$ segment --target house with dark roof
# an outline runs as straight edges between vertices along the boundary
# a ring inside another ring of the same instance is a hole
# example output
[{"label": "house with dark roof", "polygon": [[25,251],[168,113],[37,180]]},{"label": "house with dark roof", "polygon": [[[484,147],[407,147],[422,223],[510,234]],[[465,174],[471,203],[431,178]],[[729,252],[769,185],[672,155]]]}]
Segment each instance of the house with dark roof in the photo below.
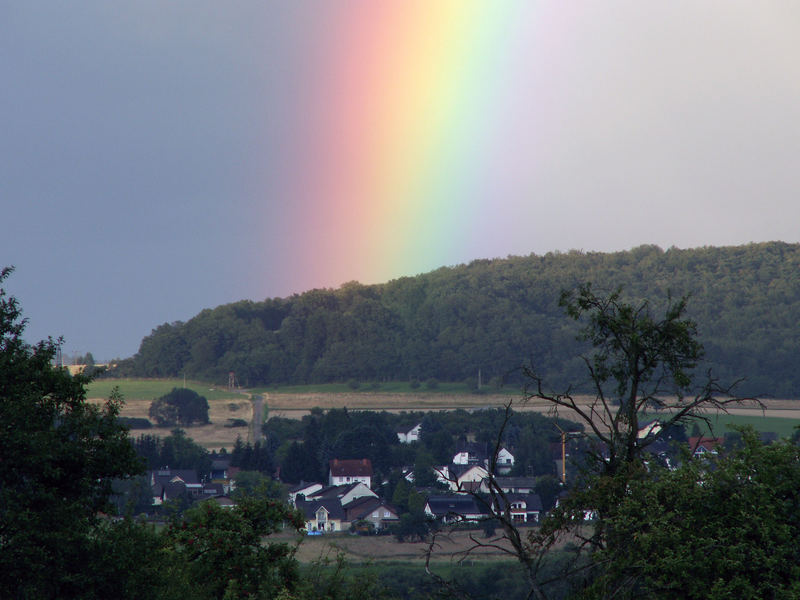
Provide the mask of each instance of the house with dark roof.
[{"label": "house with dark roof", "polygon": [[494,478],[497,486],[505,493],[529,494],[533,492],[536,484],[536,478],[532,477],[507,477],[499,476]]},{"label": "house with dark roof", "polygon": [[329,462],[329,485],[333,486],[344,485],[359,482],[363,483],[370,489],[373,472],[372,465],[369,458],[351,460],[334,459]]},{"label": "house with dark roof", "polygon": [[376,530],[381,530],[399,521],[399,513],[397,509],[381,498],[373,497],[361,497],[343,505],[348,523],[354,523],[365,521],[370,522]]},{"label": "house with dark roof", "polygon": [[341,531],[350,525],[344,526],[347,521],[346,514],[341,502],[338,498],[329,498],[314,500],[305,500],[297,498],[296,503],[296,508],[300,510],[304,515],[306,523],[306,528],[308,532],[330,532]]},{"label": "house with dark roof", "polygon": [[288,500],[290,505],[294,506],[296,498],[299,496],[306,498],[310,495],[324,488],[321,483],[313,482],[312,483],[301,481],[300,483],[293,486],[288,489]]},{"label": "house with dark roof", "polygon": [[538,494],[532,493],[523,494],[515,493],[509,493],[497,498],[494,508],[499,512],[504,512],[507,508],[512,522],[519,523],[535,524],[539,523],[543,509],[542,501]]},{"label": "house with dark roof", "polygon": [[185,496],[197,496],[202,494],[203,487],[195,470],[183,470],[164,468],[166,469],[154,470],[148,472],[148,477],[152,492],[153,501],[153,505],[161,505],[167,500]]},{"label": "house with dark roof", "polygon": [[305,500],[338,499],[341,504],[347,504],[359,498],[366,497],[378,498],[377,494],[364,484],[360,482],[356,482],[348,485],[338,486],[328,486],[306,494]]},{"label": "house with dark roof", "polygon": [[444,523],[475,522],[487,519],[490,515],[489,506],[479,501],[474,496],[463,494],[456,495],[431,495],[426,502],[424,509],[425,514]]},{"label": "house with dark roof", "polygon": [[421,431],[422,423],[418,423],[411,427],[406,426],[398,428],[396,432],[400,443],[410,443],[418,441]]}]

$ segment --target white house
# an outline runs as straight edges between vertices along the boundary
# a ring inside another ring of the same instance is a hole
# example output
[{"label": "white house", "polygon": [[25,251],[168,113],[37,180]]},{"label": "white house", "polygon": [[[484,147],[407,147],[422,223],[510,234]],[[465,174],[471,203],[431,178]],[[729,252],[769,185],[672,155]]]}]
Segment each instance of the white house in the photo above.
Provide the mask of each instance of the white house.
[{"label": "white house", "polygon": [[355,500],[360,498],[367,497],[377,498],[378,495],[361,482],[357,482],[344,486],[331,486],[314,491],[306,496],[307,500],[339,499],[342,505],[346,505]]},{"label": "white house", "polygon": [[301,495],[305,497],[308,497],[322,489],[323,489],[323,484],[314,482],[310,483],[303,482],[289,489],[288,495],[289,503],[294,507],[297,496]]},{"label": "white house", "polygon": [[483,467],[479,465],[447,465],[435,468],[434,471],[438,481],[447,485],[454,492],[479,491],[485,492],[488,491],[485,483],[489,475],[488,471]]},{"label": "white house", "polygon": [[371,489],[371,480],[373,473],[371,462],[369,459],[362,459],[350,460],[334,459],[329,462],[329,485],[333,486],[346,485],[359,482]]},{"label": "white house", "polygon": [[419,423],[409,429],[404,428],[397,431],[398,439],[400,443],[410,443],[418,441],[420,436],[421,428],[421,423]]},{"label": "white house", "polygon": [[498,472],[509,472],[514,465],[514,457],[512,453],[507,449],[505,447],[501,447],[497,453],[497,457],[496,468]]}]

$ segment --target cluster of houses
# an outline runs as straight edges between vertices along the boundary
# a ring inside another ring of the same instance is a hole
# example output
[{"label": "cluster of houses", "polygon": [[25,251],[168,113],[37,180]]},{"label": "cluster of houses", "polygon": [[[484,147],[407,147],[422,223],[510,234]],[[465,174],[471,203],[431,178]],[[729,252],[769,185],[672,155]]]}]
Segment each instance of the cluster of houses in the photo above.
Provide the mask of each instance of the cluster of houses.
[{"label": "cluster of houses", "polygon": [[[458,446],[450,464],[434,468],[440,488],[426,491],[425,515],[444,523],[479,522],[498,512],[506,513],[514,523],[538,524],[543,512],[542,500],[534,491],[535,477],[509,477],[514,464],[514,455],[506,448],[500,448],[496,453],[488,454],[486,445],[463,442]],[[303,513],[309,535],[349,530],[376,531],[384,530],[400,520],[400,511],[373,491],[373,469],[370,459],[334,459],[329,462],[328,482],[303,482],[289,489],[288,502]],[[223,506],[233,506],[230,496],[238,468],[230,466],[229,460],[214,460],[208,481],[202,481],[195,470],[160,469],[148,472],[153,506],[159,506],[171,499],[212,500]],[[695,456],[716,454],[723,443],[722,438],[690,438],[689,443]],[[405,431],[398,432],[398,439],[405,444],[418,440],[421,427],[417,425]],[[413,472],[407,472],[406,478],[413,485]],[[563,465],[557,460],[556,471],[563,471]]]},{"label": "cluster of houses", "polygon": [[[372,467],[369,459],[347,460],[333,459],[330,463],[328,486],[318,483],[301,483],[289,490],[289,502],[304,513],[309,533],[333,532],[363,527],[380,531],[399,521],[399,511],[372,491]],[[428,495],[424,510],[426,515],[445,523],[476,522],[489,518],[491,511],[500,508],[508,510],[514,522],[534,524],[539,522],[542,509],[541,499],[533,490],[534,478],[497,476],[494,480],[503,493],[507,507],[494,506],[480,493],[489,491],[489,474],[485,464],[470,464],[465,457],[463,462],[436,469],[442,482],[450,486],[450,493],[434,493]]]},{"label": "cluster of houses", "polygon": [[233,488],[233,478],[240,469],[230,466],[230,460],[214,460],[212,464],[209,481],[202,481],[197,471],[193,469],[171,469],[167,467],[157,470],[152,470],[146,473],[152,496],[152,506],[160,506],[169,500],[186,499],[194,501],[211,499],[223,506],[231,506],[235,503],[230,499],[229,494]]},{"label": "cluster of houses", "polygon": [[348,530],[351,526],[369,528],[376,530],[384,529],[400,519],[398,510],[381,498],[371,489],[373,473],[371,461],[367,459],[347,460],[334,459],[330,461],[328,484],[302,482],[289,490],[289,502],[304,513],[307,530],[310,534]]},{"label": "cluster of houses", "polygon": [[[304,514],[307,530],[310,535],[350,530],[375,531],[384,530],[400,520],[400,511],[373,491],[373,468],[370,460],[365,458],[352,460],[334,459],[330,461],[328,481],[324,484],[319,482],[303,482],[289,489],[288,502]],[[484,445],[464,443],[459,447],[450,464],[434,469],[442,486],[428,494],[424,510],[427,516],[445,523],[482,521],[489,517],[490,510],[500,508],[480,499],[488,496],[490,476],[488,459]],[[233,481],[238,469],[230,466],[227,460],[214,460],[209,481],[201,481],[196,471],[166,468],[148,472],[148,478],[154,507],[179,498],[187,498],[191,501],[212,500],[224,506],[234,505],[229,495],[234,485]],[[541,499],[533,492],[534,478],[497,475],[493,480],[503,492],[507,509],[515,522],[535,524],[539,522],[542,510]],[[509,473],[515,459],[511,453],[504,449],[498,454],[496,472]],[[409,472],[406,479],[413,483],[413,474]],[[450,490],[444,493],[445,486]]]}]

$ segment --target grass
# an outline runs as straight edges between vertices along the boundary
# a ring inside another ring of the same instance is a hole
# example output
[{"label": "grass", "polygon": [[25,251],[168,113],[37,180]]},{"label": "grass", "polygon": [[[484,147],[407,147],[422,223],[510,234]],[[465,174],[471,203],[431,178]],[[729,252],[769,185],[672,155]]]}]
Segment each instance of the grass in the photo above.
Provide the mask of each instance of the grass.
[{"label": "grass", "polygon": [[[394,394],[436,394],[440,395],[467,394],[473,393],[465,383],[453,383],[439,382],[435,388],[429,388],[424,382],[414,389],[409,382],[394,381],[392,382],[359,382],[359,387],[354,389],[349,383],[312,384],[302,385],[278,385],[256,388],[251,391],[259,393],[314,394],[339,394],[343,393],[356,394],[389,393]],[[490,393],[501,390],[491,390]]]},{"label": "grass", "polygon": [[[93,382],[87,388],[87,398],[108,398],[113,388],[118,385],[126,401],[135,400],[146,400],[151,401],[168,393],[174,388],[184,388],[184,380],[176,378],[167,378],[165,379],[100,379]],[[205,397],[210,401],[228,399],[234,397],[241,398],[241,395],[223,388],[217,388],[212,384],[191,380],[185,381],[185,387],[192,390]]]},{"label": "grass", "polygon": [[733,431],[733,427],[750,426],[757,431],[762,432],[772,432],[777,433],[779,437],[791,437],[800,423],[800,419],[768,416],[753,416],[722,414],[711,416],[712,431],[717,435],[721,435],[728,431]]}]

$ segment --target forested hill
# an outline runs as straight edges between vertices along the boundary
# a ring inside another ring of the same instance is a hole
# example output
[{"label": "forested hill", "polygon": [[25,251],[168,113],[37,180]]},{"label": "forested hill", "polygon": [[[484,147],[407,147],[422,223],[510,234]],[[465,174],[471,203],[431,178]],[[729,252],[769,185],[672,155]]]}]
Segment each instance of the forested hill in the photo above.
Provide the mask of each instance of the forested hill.
[{"label": "forested hill", "polygon": [[124,363],[118,373],[142,376],[187,376],[225,382],[231,370],[243,385],[336,381],[421,380],[459,381],[477,377],[479,368],[485,383],[530,360],[554,384],[579,383],[585,379],[574,323],[567,319],[558,305],[559,291],[589,281],[598,289],[623,288],[626,300],[649,299],[654,306],[662,306],[670,292],[673,296],[690,295],[689,316],[697,321],[708,364],[726,383],[746,376],[740,391],[782,397],[800,397],[800,245],[773,242],[735,247],[663,250],[653,245],[616,253],[551,253],[547,255],[484,260],[376,285],[346,284],[335,290],[315,290],[283,299],[269,299],[263,302],[243,301],[203,311],[189,321],[161,325],[142,341],[138,354]]}]

